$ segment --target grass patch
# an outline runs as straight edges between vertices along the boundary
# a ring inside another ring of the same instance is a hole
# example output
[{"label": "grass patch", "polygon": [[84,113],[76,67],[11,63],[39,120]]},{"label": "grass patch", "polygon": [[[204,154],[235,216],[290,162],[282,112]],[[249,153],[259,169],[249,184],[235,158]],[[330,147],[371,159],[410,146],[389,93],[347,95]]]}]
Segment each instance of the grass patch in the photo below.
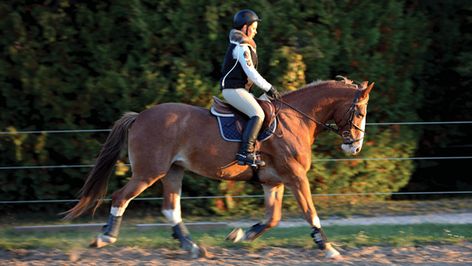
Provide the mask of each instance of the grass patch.
[{"label": "grass patch", "polygon": [[[331,226],[325,227],[325,231],[331,241],[343,247],[354,247],[375,245],[388,246],[406,246],[436,244],[455,244],[472,240],[472,225],[456,225],[422,224],[420,225],[382,225],[360,226]],[[294,228],[276,228],[266,233],[259,239],[250,243],[240,243],[236,244],[224,241],[226,235],[231,229],[221,229],[205,231],[193,230],[192,235],[194,240],[207,246],[216,246],[229,248],[236,247],[254,250],[269,246],[309,248],[314,246],[310,234],[311,230],[307,227],[298,227]],[[97,233],[72,231],[66,232],[20,232],[10,228],[0,230],[0,249],[22,249],[53,248],[65,250],[87,246]],[[113,245],[118,246],[132,246],[142,248],[163,248],[178,249],[178,242],[170,237],[171,231],[159,229],[142,231],[132,227],[123,227],[119,241]]]},{"label": "grass patch", "polygon": [[[315,205],[322,221],[329,218],[386,216],[399,215],[416,215],[446,213],[463,213],[472,212],[472,198],[458,198],[431,200],[377,200],[366,197],[320,197],[314,196]],[[58,213],[69,209],[74,204],[58,204],[47,203],[43,204],[34,204],[35,210],[30,205],[21,207],[16,205],[0,206],[0,225],[14,224],[19,225],[52,224],[60,224],[64,223]],[[264,200],[260,198],[250,206],[250,210],[239,206],[225,213],[206,215],[192,213],[193,206],[201,202],[201,206],[210,206],[203,200],[182,200],[183,218],[187,221],[216,221],[259,220],[264,214]],[[126,209],[125,220],[129,223],[144,223],[167,222],[158,207],[146,205],[143,201],[133,201],[132,205]],[[75,220],[75,223],[106,222],[109,215],[110,203],[108,202],[101,207],[93,218],[89,213]],[[283,215],[285,219],[290,218],[303,218],[294,196],[287,195],[284,199]],[[238,199],[241,203],[249,204],[245,201],[255,201],[255,199]]]}]

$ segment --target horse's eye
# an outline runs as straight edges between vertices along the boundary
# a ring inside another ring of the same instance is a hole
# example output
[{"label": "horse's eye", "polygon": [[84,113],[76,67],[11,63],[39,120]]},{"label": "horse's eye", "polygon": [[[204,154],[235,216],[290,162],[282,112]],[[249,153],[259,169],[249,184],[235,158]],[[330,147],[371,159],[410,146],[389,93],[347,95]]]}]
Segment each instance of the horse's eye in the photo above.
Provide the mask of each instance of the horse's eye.
[{"label": "horse's eye", "polygon": [[365,115],[362,113],[357,109],[356,108],[355,115],[359,118],[363,118]]}]

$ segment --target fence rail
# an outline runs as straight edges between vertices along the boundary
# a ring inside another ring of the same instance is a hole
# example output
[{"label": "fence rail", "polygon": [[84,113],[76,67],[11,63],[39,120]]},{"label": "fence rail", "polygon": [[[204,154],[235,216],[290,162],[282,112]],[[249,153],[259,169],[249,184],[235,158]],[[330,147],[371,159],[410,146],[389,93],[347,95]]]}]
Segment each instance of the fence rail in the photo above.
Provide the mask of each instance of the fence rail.
[{"label": "fence rail", "polygon": [[[443,157],[440,156],[436,157],[397,157],[375,158],[335,158],[317,159],[313,159],[314,162],[339,161],[393,161],[416,160],[451,160],[468,159],[472,159],[472,156],[457,156]],[[81,165],[48,165],[26,166],[1,166],[0,170],[19,170],[40,169],[53,169],[76,168],[91,168],[95,166],[91,164],[83,164]],[[130,166],[130,164],[123,164],[127,166]]]},{"label": "fence rail", "polygon": [[[406,195],[463,195],[472,194],[472,191],[439,191],[435,192],[390,192],[392,193],[384,192],[377,192],[355,193],[339,193],[317,194],[312,194],[313,197],[358,197],[365,196]],[[67,203],[78,202],[78,199],[44,199],[42,200],[6,200],[0,201],[0,204],[26,204],[49,203]],[[180,198],[183,200],[210,199],[223,199],[228,197],[230,195],[217,195],[213,196],[184,196]],[[138,198],[132,199],[135,201],[154,201],[163,200],[163,197],[144,197],[142,198]],[[264,195],[231,195],[231,198],[264,198]],[[289,193],[284,195],[284,197],[293,197],[293,194]],[[108,198],[103,201],[112,201]]]},{"label": "fence rail", "polygon": [[[359,193],[344,193],[322,194],[313,194],[312,197],[358,197],[362,196],[401,195],[461,195],[472,194],[472,191],[440,191],[438,192],[395,192],[387,193],[381,192]],[[472,156],[451,156],[447,157],[441,156],[436,157],[397,157],[375,158],[333,158],[315,159],[312,161],[370,161],[393,160],[399,161],[410,160],[457,160],[472,159]],[[46,133],[50,134],[67,133],[83,133],[110,132],[110,129],[84,129],[82,130],[42,130],[20,131],[8,132],[10,131],[0,131],[0,135],[33,134],[42,134]],[[76,165],[55,165],[9,166],[1,166],[0,170],[14,170],[37,169],[54,169],[77,168],[90,168],[95,166],[92,164],[80,164]],[[433,122],[418,121],[416,122],[395,122],[373,123],[368,123],[365,125],[372,126],[403,125],[433,125],[472,124],[472,121],[455,121]],[[78,199],[40,199],[36,200],[0,200],[0,204],[26,204],[49,203],[65,203],[78,202]],[[184,196],[180,199],[184,200],[207,199],[222,199],[228,197],[225,195],[220,195],[216,196],[198,196],[194,197]],[[264,198],[264,195],[231,195],[232,198]],[[151,201],[162,200],[162,197],[149,197],[145,198],[135,198],[134,201]],[[291,194],[285,194],[286,197],[294,196]],[[112,199],[104,199],[104,201],[109,201]],[[124,164],[128,166],[129,164]]]},{"label": "fence rail", "polygon": [[[50,134],[67,133],[85,133],[106,132],[110,132],[112,129],[69,129],[71,130],[65,129],[61,129],[57,130],[34,130],[16,131],[12,132],[8,131],[0,131],[0,135],[5,135],[28,134],[42,134],[46,133]],[[455,125],[464,124],[472,124],[472,121],[429,121],[431,122],[425,121],[408,121],[406,122],[378,122],[366,123],[367,126],[377,126],[400,125],[446,125],[457,124]]]}]

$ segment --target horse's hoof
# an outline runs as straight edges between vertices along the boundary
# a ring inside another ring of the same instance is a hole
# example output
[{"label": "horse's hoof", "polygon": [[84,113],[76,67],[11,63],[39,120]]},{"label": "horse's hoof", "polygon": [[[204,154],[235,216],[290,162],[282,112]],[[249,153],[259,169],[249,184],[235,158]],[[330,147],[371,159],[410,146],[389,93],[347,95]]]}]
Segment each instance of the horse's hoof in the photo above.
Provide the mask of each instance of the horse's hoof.
[{"label": "horse's hoof", "polygon": [[225,239],[225,240],[230,241],[234,243],[239,242],[242,240],[243,240],[245,234],[244,233],[243,229],[239,228],[235,228],[229,233]]},{"label": "horse's hoof", "polygon": [[340,253],[334,248],[329,244],[327,244],[327,247],[325,252],[325,256],[327,259],[338,260],[342,260],[342,257]]},{"label": "horse's hoof", "polygon": [[199,246],[198,247],[195,243],[190,251],[190,255],[192,259],[203,258],[211,258],[211,257],[208,252],[206,248]]},{"label": "horse's hoof", "polygon": [[200,246],[199,249],[200,247],[200,257],[209,259],[213,259],[213,254],[212,256],[205,247]]},{"label": "horse's hoof", "polygon": [[206,249],[195,244],[193,244],[189,251],[190,255],[191,258],[194,259],[205,257],[207,252]]},{"label": "horse's hoof", "polygon": [[335,252],[332,254],[329,253],[331,252],[326,252],[326,257],[327,259],[336,260],[342,260],[343,256],[340,254],[339,253],[336,249]]},{"label": "horse's hoof", "polygon": [[89,246],[93,248],[101,248],[108,245],[115,243],[117,240],[117,238],[101,234],[96,237],[96,238]]}]

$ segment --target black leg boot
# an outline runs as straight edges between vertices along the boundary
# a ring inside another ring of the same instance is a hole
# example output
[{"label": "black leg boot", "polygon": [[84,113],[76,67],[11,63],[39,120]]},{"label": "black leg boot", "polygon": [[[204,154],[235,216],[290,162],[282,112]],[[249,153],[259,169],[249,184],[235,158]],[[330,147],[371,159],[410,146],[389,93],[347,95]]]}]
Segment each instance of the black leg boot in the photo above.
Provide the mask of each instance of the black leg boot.
[{"label": "black leg boot", "polygon": [[262,126],[263,120],[257,116],[252,116],[248,122],[243,132],[242,139],[242,144],[240,149],[236,156],[236,159],[239,165],[249,165],[253,167],[260,167],[265,166],[265,162],[258,158],[255,152],[255,144],[260,130]]},{"label": "black leg boot", "polygon": [[118,238],[119,233],[121,225],[122,220],[122,216],[115,216],[111,214],[110,215],[106,225],[104,226],[102,230],[103,234],[111,237]]},{"label": "black leg boot", "polygon": [[207,254],[206,249],[195,244],[192,240],[190,234],[183,221],[172,227],[173,233],[172,235],[174,238],[179,240],[181,248],[185,250],[189,251],[192,258],[205,257]]},{"label": "black leg boot", "polygon": [[107,223],[102,229],[102,233],[98,235],[90,245],[90,247],[100,248],[108,245],[112,244],[117,241],[121,224],[122,218],[122,216],[115,216],[111,214],[110,215]]}]

